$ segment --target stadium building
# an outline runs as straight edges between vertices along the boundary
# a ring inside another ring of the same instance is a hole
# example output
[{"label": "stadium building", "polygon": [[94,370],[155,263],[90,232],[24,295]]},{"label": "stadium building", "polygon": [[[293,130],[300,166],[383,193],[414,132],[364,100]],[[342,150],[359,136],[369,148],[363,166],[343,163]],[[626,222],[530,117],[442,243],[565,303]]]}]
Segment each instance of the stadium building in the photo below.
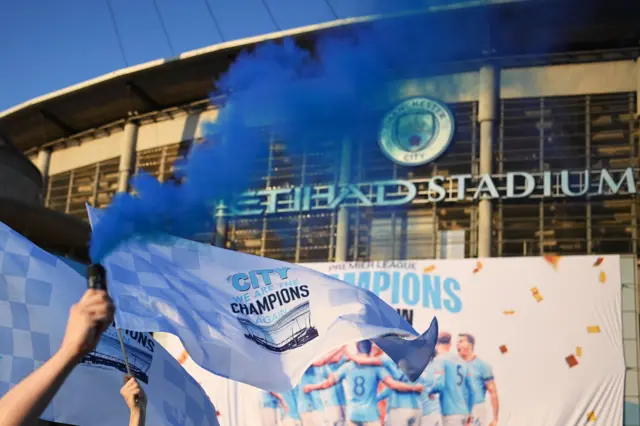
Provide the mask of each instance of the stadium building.
[{"label": "stadium building", "polygon": [[[453,38],[461,24],[474,36],[427,75],[407,65],[406,78],[397,81],[397,106],[408,100],[407,108],[390,113],[379,123],[390,146],[375,140],[328,141],[325,145],[308,147],[301,155],[289,155],[286,141],[272,141],[268,156],[257,161],[249,199],[253,209],[239,213],[219,208],[216,229],[203,238],[213,244],[253,254],[295,262],[364,261],[462,257],[563,255],[613,253],[637,256],[640,251],[638,185],[640,177],[640,25],[640,2],[632,10],[612,2],[599,10],[586,12],[579,3],[522,1],[483,6],[438,7],[409,17],[442,29],[441,39]],[[347,34],[352,27],[368,25],[369,19],[350,19],[229,42],[113,72],[102,77],[42,96],[0,113],[2,180],[12,182],[0,191],[1,219],[49,249],[87,262],[88,231],[85,202],[97,207],[107,206],[116,192],[128,190],[128,178],[141,169],[164,181],[173,179],[174,165],[202,135],[200,125],[217,117],[209,99],[215,77],[224,72],[239,52],[265,41],[289,37],[310,50],[318,33]],[[638,301],[634,285],[623,288],[623,325],[628,369],[626,401],[639,404]],[[441,144],[443,153],[424,165],[406,166],[424,154],[423,140]],[[421,141],[405,140],[414,156],[401,157],[392,145],[406,137],[408,131],[419,134]],[[555,34],[542,52],[526,40],[550,39],[549,34]],[[349,182],[350,198],[340,200],[335,191]],[[539,16],[538,7],[548,7],[544,20],[527,20],[522,17]],[[43,174],[41,182],[22,154]],[[340,156],[340,165],[329,159]]]}]

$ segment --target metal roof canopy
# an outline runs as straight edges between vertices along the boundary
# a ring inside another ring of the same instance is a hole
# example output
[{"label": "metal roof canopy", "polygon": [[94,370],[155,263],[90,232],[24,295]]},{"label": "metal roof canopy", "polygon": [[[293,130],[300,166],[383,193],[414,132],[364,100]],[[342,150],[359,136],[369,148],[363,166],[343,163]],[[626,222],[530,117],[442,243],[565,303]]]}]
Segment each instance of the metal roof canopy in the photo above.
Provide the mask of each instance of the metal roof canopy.
[{"label": "metal roof canopy", "polygon": [[38,246],[53,253],[70,257],[80,262],[85,263],[89,262],[88,246],[91,233],[90,226],[81,220],[63,213],[51,210],[42,206],[30,204],[17,200],[0,197],[0,222],[4,223],[33,242]]},{"label": "metal roof canopy", "polygon": [[[440,40],[458,40],[454,43],[425,43],[425,47],[436,62],[440,57],[445,62],[459,65],[465,61],[486,60],[506,61],[513,66],[524,66],[529,63],[553,62],[553,54],[561,54],[565,62],[577,61],[581,54],[584,61],[632,58],[638,55],[640,32],[636,17],[640,15],[640,0],[610,0],[589,8],[581,0],[529,0],[516,2],[509,1],[497,2],[488,6],[486,2],[475,2],[476,7],[457,5],[433,9],[426,12],[404,15],[404,19],[419,20],[421,24],[436,29]],[[354,28],[369,25],[375,17],[342,20],[216,45],[183,54],[175,58],[163,59],[128,68],[31,100],[0,114],[0,129],[10,137],[18,149],[25,151],[33,150],[48,142],[100,127],[127,117],[200,101],[213,92],[215,79],[226,71],[239,52],[268,40],[277,40],[290,36],[303,47],[313,49],[313,40],[320,34],[348,34]],[[595,50],[606,52],[604,56],[589,54]],[[460,41],[459,30],[465,30],[466,38]],[[420,74],[420,70],[407,70],[408,74]]]}]

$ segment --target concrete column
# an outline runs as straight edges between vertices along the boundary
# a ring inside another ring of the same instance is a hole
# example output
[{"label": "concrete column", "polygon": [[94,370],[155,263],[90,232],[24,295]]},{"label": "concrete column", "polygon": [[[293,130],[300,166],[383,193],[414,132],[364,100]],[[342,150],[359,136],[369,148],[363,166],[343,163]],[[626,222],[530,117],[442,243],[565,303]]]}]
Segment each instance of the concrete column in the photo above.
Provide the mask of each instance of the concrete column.
[{"label": "concrete column", "polygon": [[[479,86],[479,100],[478,119],[480,126],[480,144],[479,161],[480,165],[479,172],[481,175],[486,174],[492,174],[493,148],[495,136],[495,126],[497,118],[497,101],[499,96],[498,77],[498,72],[494,65],[486,65],[481,67],[480,71]],[[485,199],[481,199],[478,205],[478,257],[490,257],[491,253],[493,208],[491,200]]]},{"label": "concrete column", "polygon": [[47,183],[49,172],[50,161],[51,155],[51,148],[46,148],[38,151],[37,161],[36,165],[40,172],[42,176],[43,184],[43,192],[46,193]]},{"label": "concrete column", "polygon": [[223,202],[220,202],[216,209],[216,225],[215,246],[224,248],[226,242],[227,220],[226,215],[225,217],[226,208]]},{"label": "concrete column", "polygon": [[636,73],[637,77],[636,78],[637,82],[636,91],[636,116],[639,120],[640,122],[640,58],[639,56],[636,60]]},{"label": "concrete column", "polygon": [[[338,209],[336,229],[336,238],[335,261],[338,262],[342,262],[347,261],[348,249],[349,217],[349,213],[347,208],[342,206]],[[351,156],[352,144],[350,139],[346,138],[342,140],[341,163],[339,181],[339,185],[345,185],[350,183],[351,165]]]},{"label": "concrete column", "polygon": [[128,192],[129,186],[129,180],[134,170],[137,140],[138,127],[138,123],[134,121],[128,121],[125,125],[123,137],[121,144],[121,153],[119,169],[119,173],[118,192]]}]

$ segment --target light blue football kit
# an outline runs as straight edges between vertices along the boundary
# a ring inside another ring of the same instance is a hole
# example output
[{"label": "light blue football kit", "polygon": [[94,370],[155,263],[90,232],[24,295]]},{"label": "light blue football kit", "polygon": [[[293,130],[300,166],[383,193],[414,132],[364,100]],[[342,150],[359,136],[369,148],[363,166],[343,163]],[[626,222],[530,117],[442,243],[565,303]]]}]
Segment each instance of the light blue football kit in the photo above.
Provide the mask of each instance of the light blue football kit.
[{"label": "light blue football kit", "polygon": [[266,391],[262,391],[260,396],[261,418],[261,422],[262,426],[276,426],[278,422],[279,414],[279,400],[271,393]]},{"label": "light blue football kit", "polygon": [[377,401],[379,402],[390,397],[391,393],[391,389],[388,387],[384,387],[382,391],[377,396]]},{"label": "light blue football kit", "polygon": [[471,380],[474,392],[474,404],[483,404],[486,400],[487,389],[486,384],[487,381],[493,380],[493,374],[492,369],[487,363],[476,357],[472,360],[468,362],[470,369]]},{"label": "light blue football kit", "polygon": [[[325,389],[317,391],[319,394],[324,406],[322,413],[325,426],[340,426],[344,425],[345,409],[346,404],[342,382],[335,385]],[[337,362],[327,364],[320,368],[323,376],[322,382],[332,374],[335,374],[340,367],[348,360],[344,356]]]},{"label": "light blue football kit", "polygon": [[441,362],[443,367],[444,375],[444,379],[442,386],[439,390],[442,416],[445,426],[449,423],[447,418],[456,419],[455,423],[459,417],[469,417],[473,408],[474,392],[470,376],[469,365],[457,355],[451,353],[447,353],[437,357],[435,361]]},{"label": "light blue football kit", "polygon": [[442,426],[442,419],[440,397],[438,391],[444,389],[444,367],[441,360],[435,359],[429,363],[419,379],[424,388],[421,397],[422,418],[421,416],[420,426]]},{"label": "light blue football kit", "polygon": [[474,406],[472,412],[473,421],[475,426],[484,426],[489,424],[489,418],[485,402],[487,394],[487,382],[493,380],[493,372],[491,366],[477,357],[467,363],[469,364],[470,370],[471,381],[474,393]]},{"label": "light blue football kit", "polygon": [[379,366],[372,366],[360,365],[352,361],[349,361],[339,368],[335,375],[338,382],[342,381],[347,404],[347,418],[353,422],[380,422],[380,415],[377,405],[377,394],[378,386],[386,377],[390,375],[386,368]]},{"label": "light blue football kit", "polygon": [[306,413],[320,411],[324,408],[320,393],[316,392],[305,393],[303,390],[306,385],[311,385],[319,383],[323,381],[322,367],[309,366],[303,375],[298,385],[299,390],[298,397],[298,410],[301,414]]},{"label": "light blue football kit", "polygon": [[[421,396],[422,414],[424,416],[434,414],[441,415],[440,395],[438,394],[438,390],[444,389],[444,366],[441,360],[436,359],[431,362],[420,377],[420,381],[423,385],[424,389]],[[434,398],[429,397],[433,394]]]},{"label": "light blue football kit", "polygon": [[[342,383],[339,383],[327,389],[319,391],[323,402],[326,407],[344,406],[346,402]],[[325,379],[331,374],[336,374],[340,367],[346,363],[347,359],[344,356],[339,362],[327,364],[324,367],[323,375]]]},{"label": "light blue football kit", "polygon": [[261,392],[261,399],[260,397],[261,407],[264,408],[273,409],[277,409],[279,404],[279,400],[270,392],[266,391],[262,391],[264,392]]},{"label": "light blue football kit", "polygon": [[300,391],[298,387],[282,394],[281,395],[284,401],[287,406],[287,410],[283,417],[285,419],[290,419],[298,422],[300,421],[300,417],[298,409],[298,404],[297,399]]},{"label": "light blue football kit", "polygon": [[[420,406],[420,394],[416,392],[401,392],[391,389],[391,393],[388,401],[387,410],[396,409],[418,409]],[[400,382],[409,384],[411,383],[400,368],[387,356],[383,356],[383,365],[390,374],[392,378]]]},{"label": "light blue football kit", "polygon": [[[420,394],[417,392],[401,392],[390,388],[390,395],[387,402],[387,412],[386,423],[391,426],[412,426],[417,425],[421,417],[420,402]],[[383,365],[391,374],[392,378],[399,382],[409,384],[411,383],[399,367],[387,356],[383,354],[382,359]]]}]

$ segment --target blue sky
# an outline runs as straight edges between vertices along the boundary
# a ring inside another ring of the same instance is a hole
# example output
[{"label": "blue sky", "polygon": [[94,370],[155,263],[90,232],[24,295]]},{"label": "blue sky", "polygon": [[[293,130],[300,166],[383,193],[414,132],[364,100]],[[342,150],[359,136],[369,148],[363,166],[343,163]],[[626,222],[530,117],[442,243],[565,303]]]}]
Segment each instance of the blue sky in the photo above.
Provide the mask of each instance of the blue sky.
[{"label": "blue sky", "polygon": [[[107,0],[0,0],[0,16],[4,19],[0,29],[0,111],[40,95],[125,67],[125,62],[119,48],[110,14]],[[265,7],[266,2],[280,28],[285,29],[334,20],[334,16],[326,0],[155,0],[166,26],[175,54],[222,42],[206,5],[206,1],[219,23],[226,41],[276,31],[276,27]],[[154,0],[110,0],[124,48],[126,59],[129,66],[172,55],[154,5]],[[339,18],[391,12],[421,7],[434,2],[427,0],[327,0]]]}]

